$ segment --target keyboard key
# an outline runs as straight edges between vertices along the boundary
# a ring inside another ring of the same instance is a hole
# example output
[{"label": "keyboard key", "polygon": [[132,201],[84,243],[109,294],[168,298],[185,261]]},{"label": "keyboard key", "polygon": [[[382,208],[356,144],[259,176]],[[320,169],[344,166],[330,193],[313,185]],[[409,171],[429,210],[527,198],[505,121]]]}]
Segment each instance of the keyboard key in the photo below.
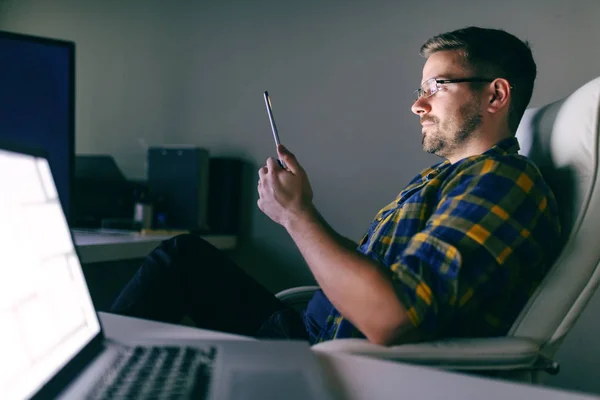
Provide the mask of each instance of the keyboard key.
[{"label": "keyboard key", "polygon": [[210,383],[213,362],[216,356],[216,348],[212,347],[205,351],[193,348],[167,347],[138,347],[127,349],[115,359],[113,364],[99,380],[87,398],[92,399],[127,399],[131,398],[160,399],[202,399],[206,397]]}]

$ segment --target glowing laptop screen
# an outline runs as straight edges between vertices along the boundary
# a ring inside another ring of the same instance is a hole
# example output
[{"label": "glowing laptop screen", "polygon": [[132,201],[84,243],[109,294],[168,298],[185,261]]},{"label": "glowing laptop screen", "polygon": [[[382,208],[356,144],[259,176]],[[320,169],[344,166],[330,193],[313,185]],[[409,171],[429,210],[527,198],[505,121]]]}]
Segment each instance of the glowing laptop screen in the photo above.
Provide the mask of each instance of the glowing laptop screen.
[{"label": "glowing laptop screen", "polygon": [[100,332],[100,326],[87,287],[51,173],[47,159],[0,149],[0,307],[0,398],[24,398],[32,396],[47,382],[93,338]]}]

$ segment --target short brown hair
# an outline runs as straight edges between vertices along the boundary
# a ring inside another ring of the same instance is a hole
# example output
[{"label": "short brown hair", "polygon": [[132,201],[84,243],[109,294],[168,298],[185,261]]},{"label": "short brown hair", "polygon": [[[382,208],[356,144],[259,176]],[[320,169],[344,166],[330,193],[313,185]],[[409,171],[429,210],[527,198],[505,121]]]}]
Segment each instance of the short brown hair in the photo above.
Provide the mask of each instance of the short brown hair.
[{"label": "short brown hair", "polygon": [[504,78],[508,80],[513,88],[508,118],[509,129],[515,133],[525,110],[530,101],[537,72],[536,67],[529,44],[502,30],[473,27],[469,27],[437,35],[424,42],[419,53],[426,58],[439,51],[452,50],[457,50],[461,52],[468,64],[478,76],[493,78]]}]

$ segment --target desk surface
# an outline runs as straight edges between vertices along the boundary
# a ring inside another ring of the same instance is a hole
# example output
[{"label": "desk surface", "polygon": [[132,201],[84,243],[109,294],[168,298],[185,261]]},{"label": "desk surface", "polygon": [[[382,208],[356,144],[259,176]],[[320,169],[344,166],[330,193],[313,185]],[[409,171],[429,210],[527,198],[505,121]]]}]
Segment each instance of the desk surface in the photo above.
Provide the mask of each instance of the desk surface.
[{"label": "desk surface", "polygon": [[[87,232],[80,232],[74,231],[73,235],[82,263],[86,264],[89,263],[113,261],[142,258],[146,256],[164,240],[168,239],[173,236],[167,235],[143,235],[136,233],[120,233],[116,234]],[[202,235],[203,238],[216,247],[223,250],[233,249],[236,245],[237,240],[236,236],[222,235]]]},{"label": "desk surface", "polygon": [[[531,385],[527,385],[471,376],[428,368],[343,354],[319,352],[317,355],[329,382],[340,398],[353,400],[366,399],[395,399],[402,398],[410,400],[431,399],[483,399],[487,400],[524,399],[538,400],[559,399],[597,399],[596,397]],[[255,340],[246,337],[120,316],[101,312],[99,315],[107,338],[127,344],[133,344],[137,341],[168,339],[208,339]]]}]

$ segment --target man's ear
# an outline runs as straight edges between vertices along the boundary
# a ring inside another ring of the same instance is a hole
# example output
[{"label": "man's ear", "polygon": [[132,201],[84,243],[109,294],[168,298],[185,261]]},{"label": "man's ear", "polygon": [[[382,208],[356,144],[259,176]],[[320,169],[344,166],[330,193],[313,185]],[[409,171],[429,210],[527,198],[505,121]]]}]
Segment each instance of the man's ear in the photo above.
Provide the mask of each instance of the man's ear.
[{"label": "man's ear", "polygon": [[504,108],[509,106],[509,104],[511,93],[511,85],[506,79],[502,78],[497,78],[489,85],[489,89],[490,93],[489,98],[489,102],[487,108],[488,112],[492,113],[496,113]]}]

